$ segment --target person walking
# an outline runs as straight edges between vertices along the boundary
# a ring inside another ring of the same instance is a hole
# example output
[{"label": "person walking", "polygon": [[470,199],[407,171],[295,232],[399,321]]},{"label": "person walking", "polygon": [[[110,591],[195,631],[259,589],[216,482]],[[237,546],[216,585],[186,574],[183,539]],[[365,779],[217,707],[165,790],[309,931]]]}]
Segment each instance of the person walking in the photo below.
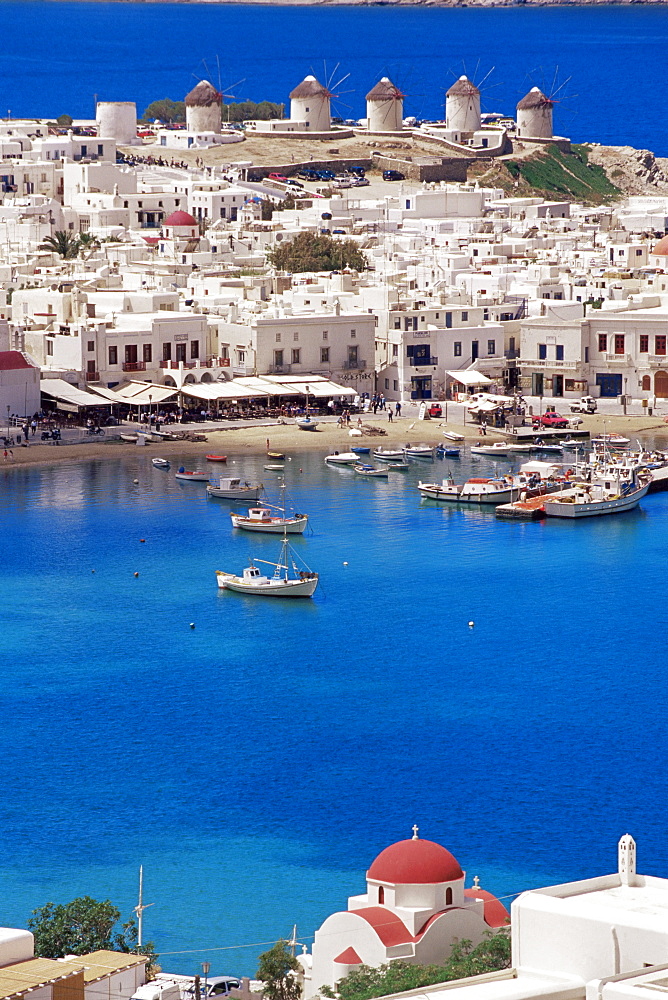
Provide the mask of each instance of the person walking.
[{"label": "person walking", "polygon": [[401,402],[397,401],[395,405],[396,415],[398,417],[400,417],[401,413]]},{"label": "person walking", "polygon": [[393,422],[393,412],[391,406],[387,408],[388,418],[388,422],[391,423]]}]

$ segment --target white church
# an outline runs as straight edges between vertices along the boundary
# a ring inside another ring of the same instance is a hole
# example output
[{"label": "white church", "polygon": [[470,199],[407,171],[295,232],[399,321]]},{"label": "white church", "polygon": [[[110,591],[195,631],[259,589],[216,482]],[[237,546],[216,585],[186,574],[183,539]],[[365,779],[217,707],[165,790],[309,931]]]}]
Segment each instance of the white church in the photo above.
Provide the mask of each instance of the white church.
[{"label": "white church", "polygon": [[367,893],[349,898],[347,911],[335,913],[328,917],[316,933],[311,953],[298,956],[303,970],[304,1000],[318,993],[323,984],[332,987],[360,964],[375,967],[398,960],[419,964],[442,963],[448,959],[454,939],[469,939],[476,945],[489,933],[509,924],[509,914],[500,901],[479,886],[477,877],[472,887],[465,888],[465,873],[454,856],[438,843],[418,838],[418,829],[415,825],[412,838],[390,845],[377,856],[367,871]]}]

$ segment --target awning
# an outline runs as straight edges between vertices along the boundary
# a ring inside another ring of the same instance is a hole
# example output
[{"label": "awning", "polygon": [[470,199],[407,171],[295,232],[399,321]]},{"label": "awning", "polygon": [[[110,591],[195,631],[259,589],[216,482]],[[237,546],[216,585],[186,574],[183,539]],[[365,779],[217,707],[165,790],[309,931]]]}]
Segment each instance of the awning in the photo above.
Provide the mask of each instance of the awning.
[{"label": "awning", "polygon": [[41,379],[40,384],[41,392],[57,400],[62,401],[77,408],[108,406],[111,404],[99,396],[87,391],[81,390],[64,380],[60,379]]},{"label": "awning", "polygon": [[270,377],[248,376],[233,380],[237,385],[241,385],[258,391],[259,394],[266,396],[275,396],[282,395],[297,396],[302,394],[300,390],[286,386]]},{"label": "awning", "polygon": [[184,395],[205,401],[210,401],[240,399],[247,399],[257,397],[266,396],[266,392],[246,386],[234,380],[205,383],[185,383],[181,391]]},{"label": "awning", "polygon": [[487,376],[475,370],[461,370],[457,371],[447,371],[446,374],[451,378],[466,386],[483,385],[491,384],[494,381]]},{"label": "awning", "polygon": [[341,386],[329,380],[321,380],[311,381],[307,379],[297,381],[293,379],[288,383],[281,383],[297,389],[303,395],[307,394],[316,397],[326,397],[346,395],[357,395],[358,390],[353,388]]},{"label": "awning", "polygon": [[347,395],[357,395],[357,389],[342,386],[325,377],[316,375],[295,377],[271,375],[265,375],[241,379],[246,383],[265,387],[266,394],[281,395],[308,395],[316,397],[321,397]]}]

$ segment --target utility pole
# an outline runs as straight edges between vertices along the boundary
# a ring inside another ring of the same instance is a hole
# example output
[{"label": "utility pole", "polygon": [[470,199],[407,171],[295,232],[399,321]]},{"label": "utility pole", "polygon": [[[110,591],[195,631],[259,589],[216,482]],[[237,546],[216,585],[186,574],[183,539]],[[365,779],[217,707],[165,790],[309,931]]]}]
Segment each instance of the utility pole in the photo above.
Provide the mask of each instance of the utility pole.
[{"label": "utility pole", "polygon": [[140,865],[139,876],[139,888],[138,905],[133,909],[137,916],[138,931],[137,942],[138,947],[141,947],[142,943],[143,915],[143,910],[155,904],[143,904],[143,865]]}]

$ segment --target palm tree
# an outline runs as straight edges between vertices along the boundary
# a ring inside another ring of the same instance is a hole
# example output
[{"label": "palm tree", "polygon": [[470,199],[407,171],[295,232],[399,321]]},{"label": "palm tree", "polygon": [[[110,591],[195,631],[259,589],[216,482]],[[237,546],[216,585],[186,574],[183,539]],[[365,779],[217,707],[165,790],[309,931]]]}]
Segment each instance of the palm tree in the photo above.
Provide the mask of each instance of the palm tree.
[{"label": "palm tree", "polygon": [[86,261],[91,257],[95,250],[99,249],[100,245],[99,239],[93,234],[88,232],[84,233],[80,233],[78,237],[79,248]]},{"label": "palm tree", "polygon": [[54,235],[46,237],[40,247],[40,249],[50,251],[57,254],[64,259],[73,259],[77,257],[81,248],[79,237],[67,231],[56,231]]}]

